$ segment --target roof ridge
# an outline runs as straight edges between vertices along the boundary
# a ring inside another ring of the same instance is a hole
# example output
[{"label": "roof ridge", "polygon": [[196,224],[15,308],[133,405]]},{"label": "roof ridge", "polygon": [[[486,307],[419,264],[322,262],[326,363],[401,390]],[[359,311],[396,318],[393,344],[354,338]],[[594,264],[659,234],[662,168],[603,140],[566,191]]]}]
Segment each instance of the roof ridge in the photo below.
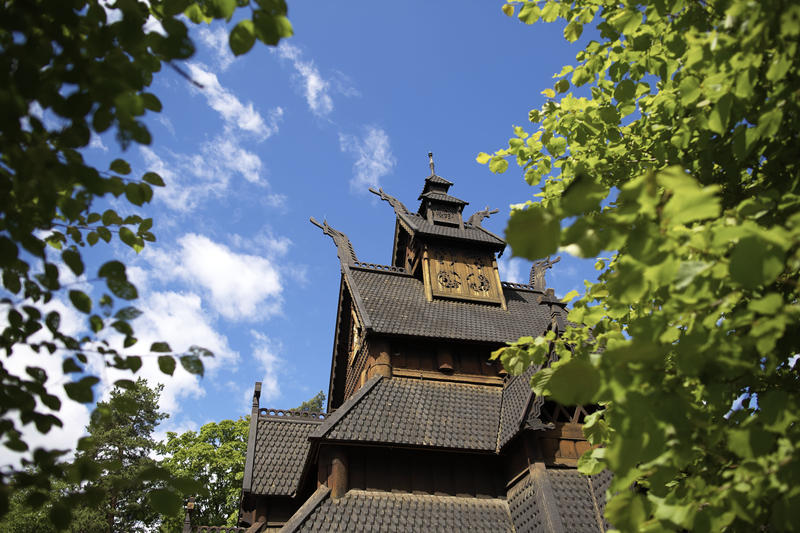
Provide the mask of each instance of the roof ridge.
[{"label": "roof ridge", "polygon": [[336,425],[354,406],[358,404],[361,399],[368,394],[381,379],[383,376],[377,375],[368,380],[358,391],[346,400],[334,411],[332,415],[325,420],[313,433],[309,435],[309,439],[320,439],[325,437]]},{"label": "roof ridge", "polygon": [[311,514],[330,494],[330,488],[324,484],[319,486],[316,490],[297,511],[293,514],[280,531],[288,533],[295,531],[300,527]]},{"label": "roof ridge", "polygon": [[268,419],[274,419],[295,422],[309,422],[320,423],[326,419],[329,413],[305,411],[289,409],[281,409],[260,407],[258,413],[259,417],[265,417]]}]

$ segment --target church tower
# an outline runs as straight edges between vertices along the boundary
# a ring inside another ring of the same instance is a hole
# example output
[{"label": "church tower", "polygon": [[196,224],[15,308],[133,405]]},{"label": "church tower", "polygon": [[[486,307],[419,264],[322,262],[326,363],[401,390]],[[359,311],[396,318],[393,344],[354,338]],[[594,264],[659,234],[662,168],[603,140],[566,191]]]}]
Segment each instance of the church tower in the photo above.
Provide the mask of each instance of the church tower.
[{"label": "church tower", "polygon": [[481,210],[464,219],[465,201],[450,194],[453,183],[435,173],[433,158],[429,153],[430,175],[424,179],[416,212],[410,211],[401,201],[382,190],[369,189],[392,207],[396,220],[390,264],[360,262],[348,237],[327,223],[310,220],[334,241],[342,270],[326,413],[303,413],[266,409],[259,406],[260,384],[256,384],[244,477],[240,523],[248,532],[271,531],[604,531],[608,527],[602,517],[609,474],[586,477],[576,471],[577,457],[590,448],[580,429],[590,407],[562,406],[533,395],[529,381],[539,366],[511,378],[490,356],[493,350],[520,337],[564,331],[566,307],[544,283],[544,272],[558,260],[536,263],[529,285],[501,282],[496,261],[505,248],[504,240],[481,226],[483,219],[498,211]]}]

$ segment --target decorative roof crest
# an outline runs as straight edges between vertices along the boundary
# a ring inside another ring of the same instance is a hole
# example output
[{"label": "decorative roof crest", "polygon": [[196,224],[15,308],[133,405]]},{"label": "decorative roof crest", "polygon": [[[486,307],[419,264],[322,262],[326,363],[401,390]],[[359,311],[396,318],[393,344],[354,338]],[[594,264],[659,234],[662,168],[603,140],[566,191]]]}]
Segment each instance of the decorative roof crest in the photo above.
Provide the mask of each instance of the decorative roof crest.
[{"label": "decorative roof crest", "polygon": [[324,220],[322,224],[312,217],[310,217],[310,222],[322,229],[324,234],[329,235],[333,240],[337,248],[337,254],[342,264],[351,264],[358,261],[352,245],[348,237],[343,233],[333,228]]},{"label": "decorative roof crest", "polygon": [[467,221],[467,223],[480,228],[483,218],[489,218],[493,214],[499,213],[499,209],[490,210],[488,205],[484,210],[478,211],[471,215]]},{"label": "decorative roof crest", "polygon": [[546,283],[545,276],[546,270],[552,268],[552,266],[560,261],[561,257],[559,255],[556,259],[552,260],[549,257],[543,260],[537,261],[533,263],[530,274],[530,285],[536,290],[544,292],[546,289]]},{"label": "decorative roof crest", "polygon": [[387,202],[392,206],[394,210],[397,215],[404,214],[410,214],[405,206],[405,205],[396,198],[384,192],[382,188],[376,190],[373,188],[369,188],[369,191],[378,196],[383,200]]}]

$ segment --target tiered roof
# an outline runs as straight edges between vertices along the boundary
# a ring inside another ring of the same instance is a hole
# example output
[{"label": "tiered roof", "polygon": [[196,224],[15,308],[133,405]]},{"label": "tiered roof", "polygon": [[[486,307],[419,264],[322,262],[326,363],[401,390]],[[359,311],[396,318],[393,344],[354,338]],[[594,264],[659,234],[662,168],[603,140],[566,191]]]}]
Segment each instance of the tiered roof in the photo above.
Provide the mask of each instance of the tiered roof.
[{"label": "tiered roof", "polygon": [[525,285],[505,284],[503,289],[508,309],[479,303],[437,300],[430,302],[426,300],[422,281],[403,272],[354,267],[350,269],[348,276],[349,286],[359,307],[360,314],[367,328],[379,333],[425,337],[500,343],[513,341],[524,335],[536,336],[545,332],[551,321],[551,307],[542,301],[546,295]]}]

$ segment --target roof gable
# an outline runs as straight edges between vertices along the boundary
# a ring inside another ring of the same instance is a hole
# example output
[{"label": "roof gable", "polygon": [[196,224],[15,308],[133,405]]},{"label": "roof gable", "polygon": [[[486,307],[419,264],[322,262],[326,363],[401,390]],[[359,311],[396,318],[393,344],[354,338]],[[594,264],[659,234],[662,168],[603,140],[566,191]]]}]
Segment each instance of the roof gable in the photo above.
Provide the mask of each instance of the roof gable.
[{"label": "roof gable", "polygon": [[302,473],[310,447],[309,436],[322,422],[314,418],[296,419],[289,416],[282,417],[259,415],[256,429],[253,471],[250,492],[254,494],[266,495],[290,496],[295,493],[301,480]]}]

